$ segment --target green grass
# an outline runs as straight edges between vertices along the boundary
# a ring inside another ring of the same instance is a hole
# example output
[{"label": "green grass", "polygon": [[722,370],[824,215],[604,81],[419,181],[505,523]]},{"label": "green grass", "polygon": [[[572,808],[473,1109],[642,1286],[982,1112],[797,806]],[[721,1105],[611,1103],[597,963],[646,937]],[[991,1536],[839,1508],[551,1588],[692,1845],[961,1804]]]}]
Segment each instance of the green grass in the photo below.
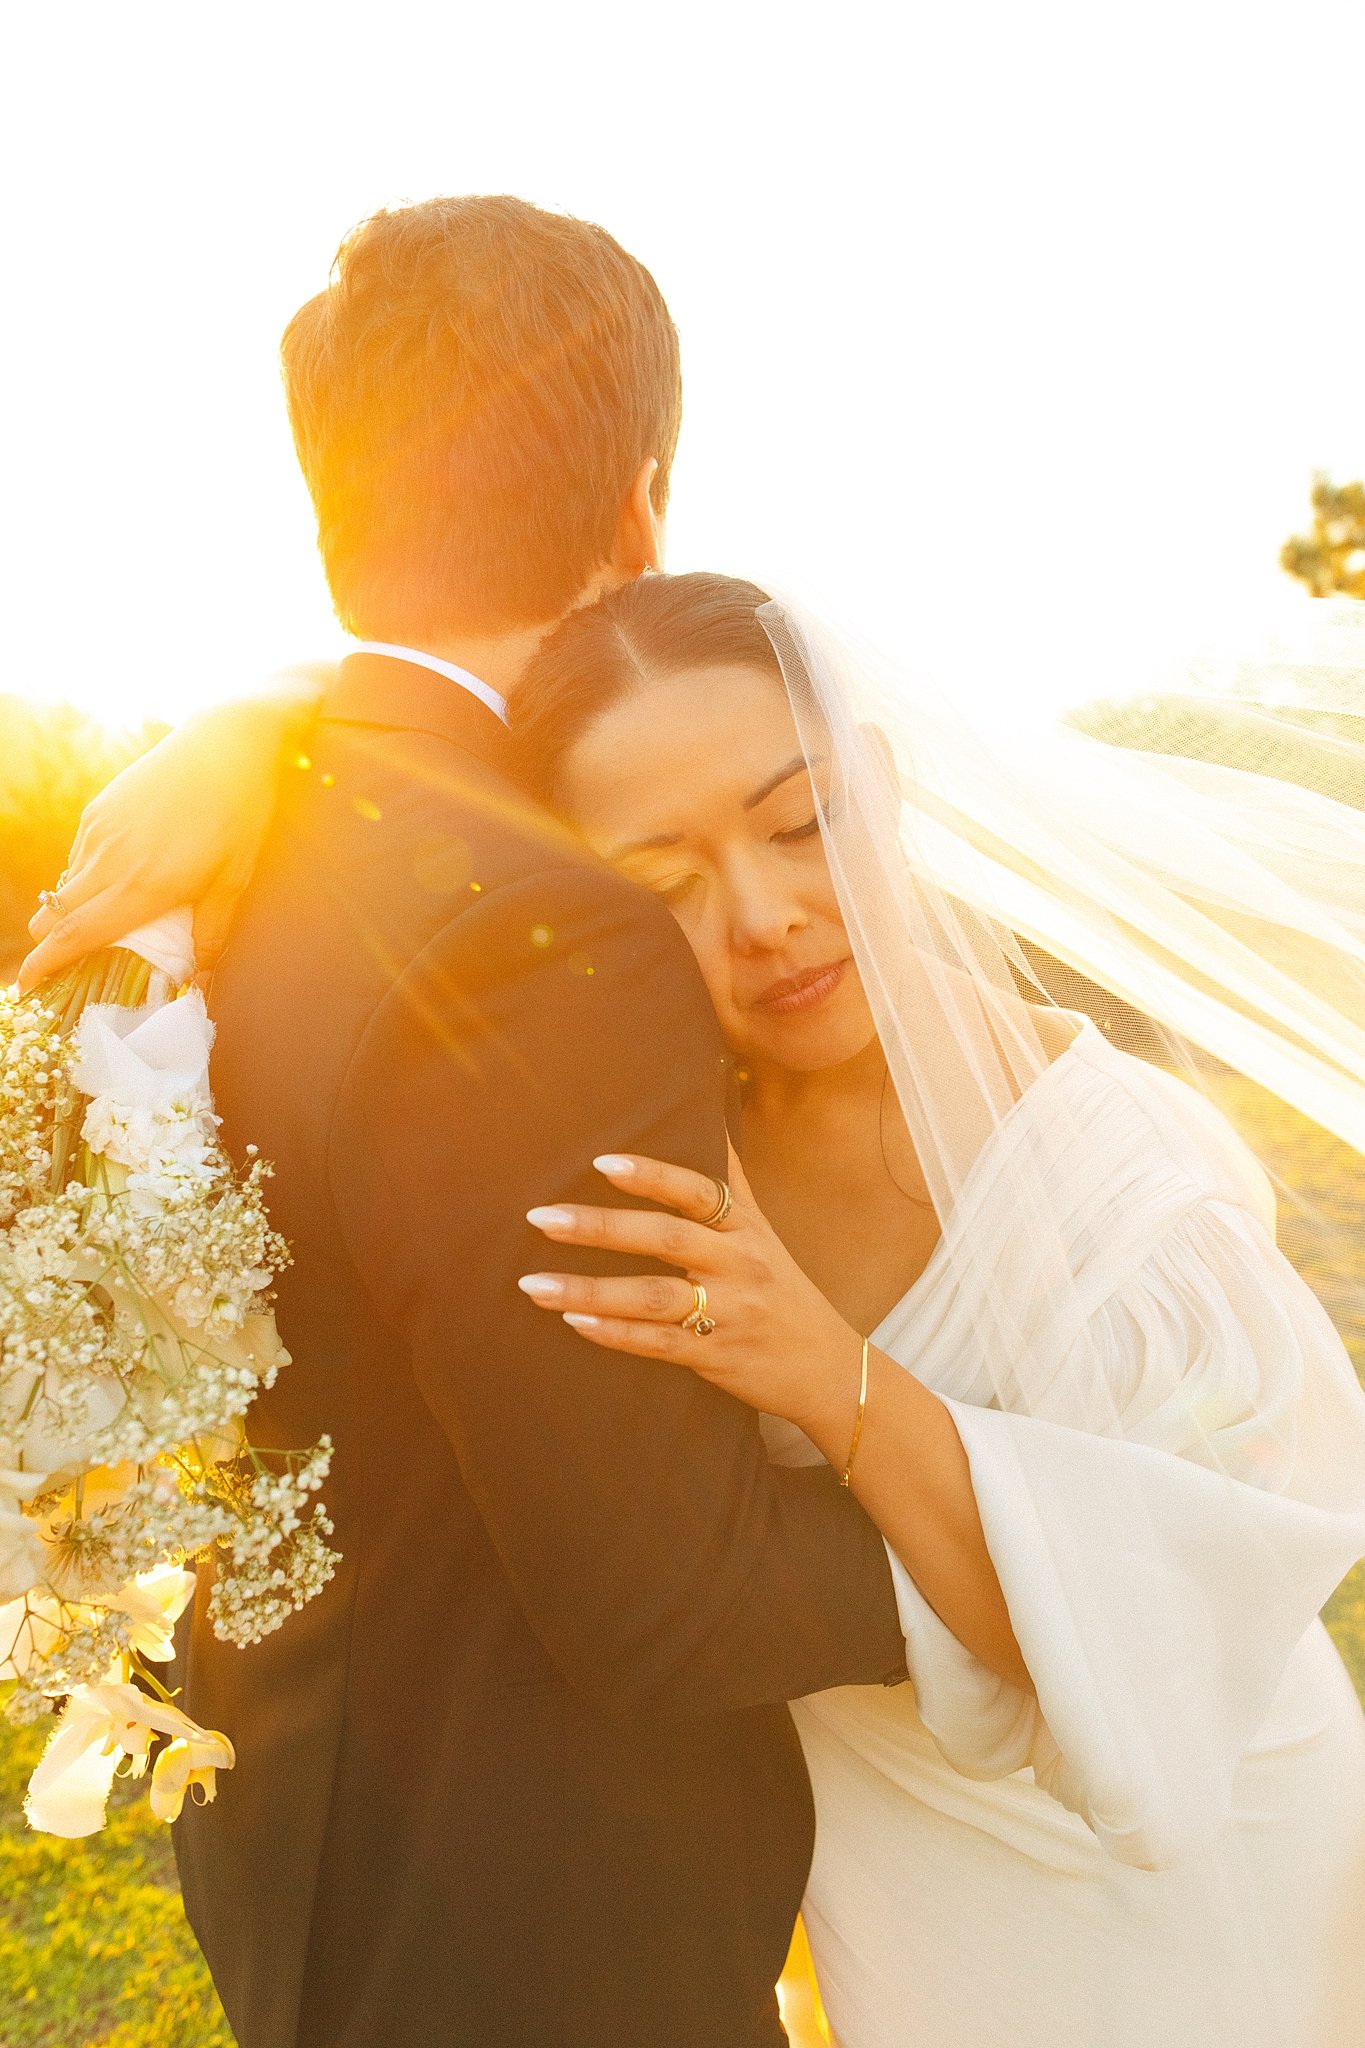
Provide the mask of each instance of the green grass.
[{"label": "green grass", "polygon": [[[231,2037],[180,1907],[168,1831],[150,1816],[143,1786],[118,1787],[106,1833],[83,1843],[68,1843],[28,1832],[22,1817],[22,1792],[45,1731],[15,1730],[0,1722],[0,2048],[231,2048]],[[1359,1371],[1365,1379],[1365,1251],[1365,1175],[1356,1156],[1239,1080],[1220,1083],[1226,1104],[1291,1193],[1310,1203],[1315,1228],[1301,1232],[1292,1199],[1284,1204],[1284,1236],[1315,1287],[1337,1314]],[[1327,1622],[1365,1699],[1365,1569],[1364,1565],[1348,1578],[1326,1609]]]}]

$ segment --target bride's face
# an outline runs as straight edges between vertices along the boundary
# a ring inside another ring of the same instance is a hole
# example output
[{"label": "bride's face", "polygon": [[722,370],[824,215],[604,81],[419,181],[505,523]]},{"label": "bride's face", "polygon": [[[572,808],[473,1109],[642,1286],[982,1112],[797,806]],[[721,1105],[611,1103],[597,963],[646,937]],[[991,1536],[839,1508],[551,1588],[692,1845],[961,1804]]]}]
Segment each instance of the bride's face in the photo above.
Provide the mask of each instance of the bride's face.
[{"label": "bride's face", "polygon": [[783,687],[778,680],[748,666],[704,669],[646,685],[608,712],[576,745],[563,763],[558,795],[591,844],[621,872],[666,900],[695,953],[726,1037],[736,1052],[806,1072],[841,1064],[866,1049],[875,1033],[825,858],[812,784]]}]

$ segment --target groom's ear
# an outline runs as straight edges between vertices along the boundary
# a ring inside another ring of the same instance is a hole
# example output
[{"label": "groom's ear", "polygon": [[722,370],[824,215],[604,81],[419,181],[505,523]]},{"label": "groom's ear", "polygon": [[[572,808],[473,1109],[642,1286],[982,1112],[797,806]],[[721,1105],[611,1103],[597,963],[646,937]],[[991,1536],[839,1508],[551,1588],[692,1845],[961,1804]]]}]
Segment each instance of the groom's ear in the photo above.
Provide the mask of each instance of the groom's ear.
[{"label": "groom's ear", "polygon": [[640,467],[620,511],[610,559],[607,568],[610,582],[616,585],[632,581],[647,571],[662,570],[664,555],[664,514],[655,507],[652,491],[659,464],[655,458],[649,458]]}]

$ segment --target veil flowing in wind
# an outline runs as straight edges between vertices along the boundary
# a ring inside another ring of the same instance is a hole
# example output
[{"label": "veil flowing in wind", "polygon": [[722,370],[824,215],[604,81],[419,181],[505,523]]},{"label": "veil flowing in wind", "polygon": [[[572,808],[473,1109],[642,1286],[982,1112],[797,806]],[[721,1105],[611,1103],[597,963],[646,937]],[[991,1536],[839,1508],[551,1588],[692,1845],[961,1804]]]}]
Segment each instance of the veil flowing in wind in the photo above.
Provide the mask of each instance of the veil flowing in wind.
[{"label": "veil flowing in wind", "polygon": [[1365,1153],[1365,603],[1318,605],[1297,645],[1271,641],[1257,657],[1193,671],[1201,691],[1164,694],[1138,707],[1094,706],[1081,729],[1059,720],[1011,733],[998,747],[942,699],[819,640],[823,667],[858,717],[880,731],[904,780],[901,851],[921,889],[991,922],[997,953],[1034,980],[1014,937],[1261,1085]]},{"label": "veil flowing in wind", "polygon": [[[1262,1279],[1274,1262],[1275,1195],[1251,1151],[1178,1070],[1225,1062],[1365,1152],[1365,726],[1365,605],[1339,627],[1348,658],[1321,675],[1304,662],[1241,672],[1236,689],[1168,709],[1162,751],[1060,726],[998,749],[934,694],[879,671],[781,603],[759,613],[780,663],[821,809],[825,843],[847,930],[943,1235],[917,1290],[925,1377],[949,1398],[1036,1701],[976,1667],[931,1614],[903,1609],[921,1715],[951,1764],[978,1778],[1031,1767],[1037,1782],[1079,1814],[1120,1864],[1202,1869],[1218,1934],[1208,1993],[1245,2016],[1248,2042],[1299,2039],[1276,1949],[1290,1937],[1264,1921],[1252,1851],[1230,1853],[1246,1761],[1317,1610],[1365,1550],[1365,1400],[1325,1312],[1304,1287],[1287,1313]],[[1194,1263],[1208,1331],[1173,1381],[1133,1313],[1111,1306],[1139,1281],[1158,1238],[1170,1254],[1147,1294],[1155,1318],[1181,1259]],[[1060,1013],[1050,997],[1067,978],[1101,998],[1094,1022]],[[1153,1123],[1169,1164],[1161,1187],[1124,1170],[1127,1144],[1150,1165]],[[1126,1105],[1099,1133],[1091,1114],[1096,1070]],[[1083,1061],[1060,1049],[1077,1023],[1095,1051]],[[975,1227],[987,1206],[1012,1218],[1008,1235]]]}]

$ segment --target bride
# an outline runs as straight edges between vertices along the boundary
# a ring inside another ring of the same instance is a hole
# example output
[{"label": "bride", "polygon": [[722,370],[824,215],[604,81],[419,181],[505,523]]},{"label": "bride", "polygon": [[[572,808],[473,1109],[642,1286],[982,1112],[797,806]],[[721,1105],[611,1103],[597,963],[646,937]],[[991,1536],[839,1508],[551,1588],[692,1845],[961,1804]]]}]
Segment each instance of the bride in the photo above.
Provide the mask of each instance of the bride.
[{"label": "bride", "polygon": [[[760,1410],[772,1459],[833,1464],[884,1532],[893,1555],[910,1684],[825,1692],[794,1708],[816,1797],[818,1842],[804,1911],[823,1998],[840,2048],[1344,2048],[1365,2038],[1365,1720],[1317,1610],[1365,1547],[1365,1403],[1328,1316],[1274,1245],[1274,1196],[1256,1161],[1204,1097],[1079,1014],[1040,1002],[1006,928],[1023,903],[1047,897],[1072,962],[1131,996],[1115,950],[1130,928],[999,849],[1031,830],[1029,784],[955,771],[933,709],[872,724],[836,658],[752,584],[697,575],[646,577],[567,619],[542,646],[518,691],[513,725],[524,776],[610,862],[668,903],[694,950],[735,1060],[733,1203],[715,1229],[716,1187],[664,1161],[604,1156],[597,1168],[634,1206],[532,1211],[548,1243],[654,1256],[679,1277],[589,1278],[547,1268],[521,1280],[529,1297],[601,1347],[675,1361]],[[210,881],[259,834],[276,726],[246,785],[202,791],[167,894],[116,888],[101,906],[108,934]],[[172,753],[103,800],[76,861],[87,874],[116,846],[131,869],[154,867]],[[1311,990],[1278,1042],[1285,1065],[1358,1098],[1359,1077],[1311,1053]],[[1264,1073],[1268,1033],[1241,1006],[1234,1038]],[[1118,889],[1113,838],[1089,848]]]}]

